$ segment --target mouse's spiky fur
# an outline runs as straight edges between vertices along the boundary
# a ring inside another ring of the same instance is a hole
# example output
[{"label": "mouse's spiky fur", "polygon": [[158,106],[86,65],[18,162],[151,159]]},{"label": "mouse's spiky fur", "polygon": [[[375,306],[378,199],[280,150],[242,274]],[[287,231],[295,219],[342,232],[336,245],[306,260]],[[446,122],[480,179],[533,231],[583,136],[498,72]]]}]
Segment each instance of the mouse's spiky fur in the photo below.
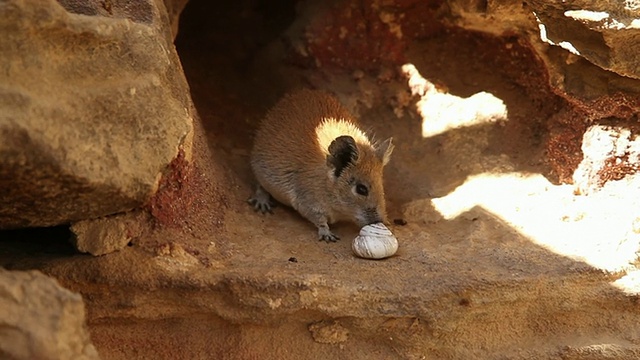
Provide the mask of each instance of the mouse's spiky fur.
[{"label": "mouse's spiky fur", "polygon": [[259,185],[250,202],[258,210],[264,212],[271,211],[270,195],[279,202],[292,207],[318,227],[318,235],[321,240],[334,241],[339,238],[330,231],[328,224],[342,220],[349,220],[361,226],[385,220],[386,214],[382,175],[384,166],[388,161],[394,146],[390,138],[378,144],[372,144],[366,134],[359,128],[355,119],[336,98],[323,91],[305,89],[286,95],[268,112],[257,131],[251,156],[251,166]]}]

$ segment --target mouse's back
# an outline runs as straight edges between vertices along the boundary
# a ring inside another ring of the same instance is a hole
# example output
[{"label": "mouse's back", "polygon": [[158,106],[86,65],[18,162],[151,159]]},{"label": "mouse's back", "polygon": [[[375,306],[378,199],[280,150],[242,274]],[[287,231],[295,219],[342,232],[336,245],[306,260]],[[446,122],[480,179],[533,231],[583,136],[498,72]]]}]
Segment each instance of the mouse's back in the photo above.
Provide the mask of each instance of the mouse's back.
[{"label": "mouse's back", "polygon": [[286,95],[269,111],[259,126],[255,135],[252,153],[252,163],[263,164],[268,164],[279,169],[292,168],[299,168],[313,164],[325,163],[325,155],[328,144],[322,150],[322,145],[318,143],[317,127],[326,119],[343,119],[355,122],[352,116],[335,97],[324,91],[304,89]]}]

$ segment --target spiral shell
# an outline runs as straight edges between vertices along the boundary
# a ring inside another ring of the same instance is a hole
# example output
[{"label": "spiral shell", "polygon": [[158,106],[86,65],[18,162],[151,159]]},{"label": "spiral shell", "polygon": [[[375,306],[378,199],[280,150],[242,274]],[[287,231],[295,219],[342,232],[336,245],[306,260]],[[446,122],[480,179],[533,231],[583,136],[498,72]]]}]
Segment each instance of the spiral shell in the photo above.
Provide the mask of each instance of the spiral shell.
[{"label": "spiral shell", "polygon": [[389,257],[395,254],[398,248],[398,243],[396,238],[384,224],[380,223],[374,223],[376,224],[365,225],[360,231],[359,235],[354,238],[352,245],[352,250],[357,256],[368,259],[381,259]]}]

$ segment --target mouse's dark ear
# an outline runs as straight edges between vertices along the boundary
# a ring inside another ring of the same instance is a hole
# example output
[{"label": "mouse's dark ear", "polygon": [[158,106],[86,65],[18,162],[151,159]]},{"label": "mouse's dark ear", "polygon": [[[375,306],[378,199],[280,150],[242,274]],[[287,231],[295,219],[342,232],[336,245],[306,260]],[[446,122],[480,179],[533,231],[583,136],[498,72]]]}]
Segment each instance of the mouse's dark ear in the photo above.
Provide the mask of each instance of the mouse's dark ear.
[{"label": "mouse's dark ear", "polygon": [[355,163],[358,158],[358,150],[354,139],[350,136],[343,135],[338,137],[332,141],[328,148],[329,153],[327,156],[327,165],[333,168],[335,177],[339,177],[347,166],[352,163]]}]

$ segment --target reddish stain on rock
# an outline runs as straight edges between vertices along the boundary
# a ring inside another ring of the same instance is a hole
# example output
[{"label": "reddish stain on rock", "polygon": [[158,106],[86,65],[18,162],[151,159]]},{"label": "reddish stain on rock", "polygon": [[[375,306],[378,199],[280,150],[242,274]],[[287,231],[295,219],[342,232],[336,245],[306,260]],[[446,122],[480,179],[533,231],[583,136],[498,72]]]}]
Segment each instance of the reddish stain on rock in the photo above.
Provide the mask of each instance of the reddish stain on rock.
[{"label": "reddish stain on rock", "polygon": [[[583,158],[581,146],[583,134],[590,125],[601,123],[626,127],[635,127],[633,118],[640,112],[640,100],[621,93],[617,93],[607,96],[602,96],[592,100],[579,99],[566,94],[561,94],[568,104],[562,112],[553,117],[550,124],[550,134],[548,144],[548,158],[551,166],[558,177],[558,181],[565,183],[573,183],[573,174]],[[626,175],[638,172],[635,167],[614,158],[607,160],[607,165],[600,174],[602,178],[598,183],[602,186],[606,181],[622,179]]]},{"label": "reddish stain on rock", "polygon": [[443,3],[439,1],[393,0],[364,2],[359,0],[350,0],[327,7],[312,16],[306,28],[304,43],[308,54],[292,54],[291,60],[296,63],[308,66],[317,66],[350,70],[377,71],[381,68],[399,66],[407,61],[405,54],[408,43],[416,39],[429,37],[445,28],[436,17],[443,12]]},{"label": "reddish stain on rock", "polygon": [[155,220],[162,226],[176,227],[180,227],[184,219],[199,207],[198,195],[200,191],[199,186],[200,181],[197,175],[196,166],[185,159],[184,151],[181,147],[176,157],[169,165],[160,182],[158,190],[148,204],[148,209]]},{"label": "reddish stain on rock", "polygon": [[614,157],[607,159],[603,167],[598,174],[600,177],[600,186],[603,186],[607,181],[614,180],[619,180],[623,179],[626,175],[631,174],[637,173],[640,169],[640,165],[635,163],[631,162],[628,155],[623,156],[618,158]]},{"label": "reddish stain on rock", "polygon": [[393,33],[389,25],[382,20],[391,21],[391,17],[397,17],[401,15],[391,12],[381,16],[380,10],[360,1],[352,1],[328,9],[323,15],[313,18],[307,28],[306,35],[306,47],[318,66],[337,67],[347,69],[358,69],[369,71],[377,69],[381,66],[401,64],[404,59],[406,44],[400,33]]},{"label": "reddish stain on rock", "polygon": [[[583,157],[581,149],[582,139],[582,135],[586,130],[586,124],[578,120],[570,124],[563,125],[553,124],[551,130],[547,144],[547,153],[549,162],[559,182],[564,183],[573,183],[573,173],[577,168]],[[575,114],[571,114],[567,116],[575,116]]]}]

